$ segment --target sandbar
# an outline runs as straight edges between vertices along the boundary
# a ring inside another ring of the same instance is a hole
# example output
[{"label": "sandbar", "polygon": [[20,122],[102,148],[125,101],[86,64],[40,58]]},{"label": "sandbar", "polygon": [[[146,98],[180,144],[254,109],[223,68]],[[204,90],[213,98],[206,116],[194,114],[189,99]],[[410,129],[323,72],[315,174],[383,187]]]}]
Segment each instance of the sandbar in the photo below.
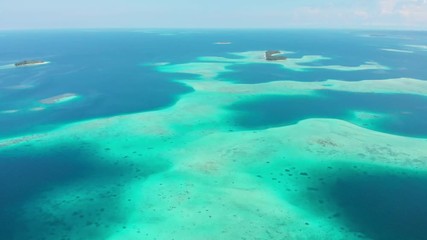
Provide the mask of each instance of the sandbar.
[{"label": "sandbar", "polygon": [[10,114],[19,112],[21,110],[16,109],[12,109],[10,110],[6,110],[0,111],[0,113],[6,114]]},{"label": "sandbar", "polygon": [[413,53],[413,51],[407,50],[397,49],[383,48],[380,50],[391,52],[406,53]]},{"label": "sandbar", "polygon": [[39,102],[41,103],[50,105],[51,104],[55,104],[68,102],[74,100],[78,98],[78,95],[74,93],[65,93],[63,94],[62,94],[47,98],[43,99],[42,98]]},{"label": "sandbar", "polygon": [[232,44],[232,42],[224,41],[220,42],[216,42],[213,44],[220,45],[228,45]]},{"label": "sandbar", "polygon": [[427,51],[427,45],[406,45],[404,46],[415,48],[421,50]]}]

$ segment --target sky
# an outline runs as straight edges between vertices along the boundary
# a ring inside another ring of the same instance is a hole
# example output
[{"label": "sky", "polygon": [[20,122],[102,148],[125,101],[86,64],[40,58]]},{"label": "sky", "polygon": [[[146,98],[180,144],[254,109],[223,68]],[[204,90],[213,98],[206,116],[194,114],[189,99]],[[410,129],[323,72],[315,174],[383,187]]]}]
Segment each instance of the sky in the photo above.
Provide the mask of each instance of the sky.
[{"label": "sky", "polygon": [[34,29],[67,28],[347,28],[370,29],[388,29],[427,30],[427,0],[304,0],[120,0],[70,0],[66,1],[56,0],[0,0],[0,29]]}]

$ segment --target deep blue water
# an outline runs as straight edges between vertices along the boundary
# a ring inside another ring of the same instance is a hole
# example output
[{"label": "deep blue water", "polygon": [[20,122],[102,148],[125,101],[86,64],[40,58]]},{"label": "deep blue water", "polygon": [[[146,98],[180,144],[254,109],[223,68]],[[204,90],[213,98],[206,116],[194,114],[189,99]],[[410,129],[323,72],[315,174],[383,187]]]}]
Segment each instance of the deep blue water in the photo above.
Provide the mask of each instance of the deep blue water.
[{"label": "deep blue water", "polygon": [[[95,167],[89,160],[90,157],[95,157],[88,154],[89,149],[74,148],[72,145],[64,144],[48,150],[48,151],[30,151],[20,148],[19,152],[15,151],[1,151],[0,172],[0,197],[0,239],[15,239],[16,233],[25,229],[26,223],[21,217],[25,203],[30,201],[34,198],[39,197],[40,193],[53,189],[57,186],[65,185],[68,183],[96,175],[96,171],[99,170],[112,173],[112,170],[106,171],[99,166]],[[41,222],[45,219],[39,219]],[[110,177],[114,178],[113,174]]]},{"label": "deep blue water", "polygon": [[341,173],[336,181],[330,186],[329,193],[333,200],[342,209],[340,213],[342,220],[348,224],[349,228],[356,232],[362,233],[363,235],[375,240],[420,240],[427,239],[427,207],[425,203],[427,202],[427,174],[415,174],[410,172],[396,173],[392,171],[387,172],[380,169],[377,171],[360,174],[356,169],[343,171],[346,173]]},{"label": "deep blue water", "polygon": [[[427,97],[423,96],[400,94],[386,94],[356,93],[324,90],[320,90],[315,96],[295,95],[297,96],[282,96],[276,95],[259,97],[249,101],[237,103],[229,108],[236,112],[234,120],[237,125],[246,129],[260,129],[294,124],[302,120],[310,118],[333,118],[345,120],[358,124],[362,127],[368,128],[393,134],[418,137],[427,137],[427,125],[424,119],[427,119]],[[354,120],[353,111],[358,111],[371,112],[385,115],[373,121],[363,121],[359,122]]]},{"label": "deep blue water", "polygon": [[[24,108],[24,112],[16,114],[3,114],[0,118],[0,135],[18,134],[27,131],[41,129],[49,125],[95,118],[157,109],[173,104],[179,95],[190,92],[189,88],[171,81],[172,78],[180,78],[180,75],[158,74],[153,68],[141,65],[166,59],[168,52],[172,50],[171,44],[165,39],[149,35],[115,32],[69,32],[8,32],[5,37],[0,38],[0,45],[5,46],[0,49],[1,63],[11,63],[24,59],[43,59],[51,62],[51,64],[41,66],[0,70],[0,110]],[[70,92],[82,95],[82,100],[76,102],[55,107],[49,111],[33,112],[27,112],[38,100]],[[20,84],[33,84],[34,88],[22,90],[4,88]],[[181,55],[179,51],[171,53],[171,58],[176,55]],[[162,45],[165,49],[159,51]],[[33,119],[30,123],[27,118]]]}]

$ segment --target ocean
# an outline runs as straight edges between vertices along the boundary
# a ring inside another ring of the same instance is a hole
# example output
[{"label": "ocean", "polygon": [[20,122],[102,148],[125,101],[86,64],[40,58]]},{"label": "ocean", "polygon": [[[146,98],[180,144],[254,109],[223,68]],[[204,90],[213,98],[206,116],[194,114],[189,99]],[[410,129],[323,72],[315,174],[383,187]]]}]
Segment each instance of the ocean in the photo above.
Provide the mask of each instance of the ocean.
[{"label": "ocean", "polygon": [[[0,239],[327,239],[419,240],[427,239],[427,134],[427,67],[427,32],[343,30],[158,30],[127,29],[123,30],[37,30],[0,32],[0,235]],[[281,61],[265,61],[265,50],[280,50],[288,59]],[[16,67],[14,63],[25,60],[43,60],[48,64]]]}]

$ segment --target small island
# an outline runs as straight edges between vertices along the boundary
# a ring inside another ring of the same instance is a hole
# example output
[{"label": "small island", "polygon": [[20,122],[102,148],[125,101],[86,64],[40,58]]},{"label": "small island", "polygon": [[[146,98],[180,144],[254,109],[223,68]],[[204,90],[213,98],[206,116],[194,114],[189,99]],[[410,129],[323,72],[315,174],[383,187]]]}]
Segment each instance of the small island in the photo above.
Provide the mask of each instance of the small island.
[{"label": "small island", "polygon": [[32,65],[36,65],[48,63],[46,61],[38,60],[24,60],[26,61],[21,61],[14,64],[16,68],[17,67]]},{"label": "small island", "polygon": [[284,56],[282,56],[280,51],[276,50],[269,50],[265,52],[265,59],[268,61],[272,61],[285,60],[288,58]]}]

